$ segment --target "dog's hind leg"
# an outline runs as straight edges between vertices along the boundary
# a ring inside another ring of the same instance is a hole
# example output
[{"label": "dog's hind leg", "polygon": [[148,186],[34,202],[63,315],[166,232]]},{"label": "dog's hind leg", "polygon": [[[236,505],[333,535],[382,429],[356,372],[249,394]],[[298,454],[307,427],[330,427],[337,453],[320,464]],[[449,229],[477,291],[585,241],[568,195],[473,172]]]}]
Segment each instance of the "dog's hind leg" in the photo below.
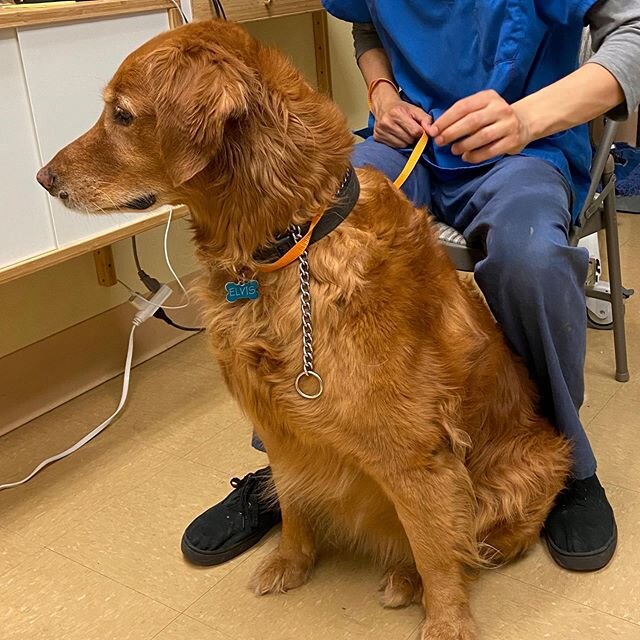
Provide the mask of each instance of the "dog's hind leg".
[{"label": "dog's hind leg", "polygon": [[511,561],[522,555],[539,540],[540,533],[560,483],[545,495],[542,494],[525,507],[523,511],[518,513],[505,511],[501,522],[480,536],[481,540],[480,545],[483,558],[494,565],[500,565]]},{"label": "dog's hind leg", "polygon": [[388,570],[383,579],[380,586],[380,601],[383,607],[388,608],[399,608],[408,606],[414,603],[420,603],[422,596],[422,582],[415,565],[398,565]]},{"label": "dog's hind leg", "polygon": [[507,459],[507,464],[493,466],[490,482],[478,482],[475,487],[478,506],[476,522],[477,534],[483,558],[495,565],[508,562],[523,554],[538,541],[540,532],[557,495],[562,488],[569,469],[568,445],[553,432],[550,426],[542,424],[535,437],[529,436],[525,446],[520,447],[517,454]]},{"label": "dog's hind leg", "polygon": [[490,532],[480,544],[483,558],[496,567],[507,563],[521,556],[538,541],[542,524],[538,521],[519,521]]}]

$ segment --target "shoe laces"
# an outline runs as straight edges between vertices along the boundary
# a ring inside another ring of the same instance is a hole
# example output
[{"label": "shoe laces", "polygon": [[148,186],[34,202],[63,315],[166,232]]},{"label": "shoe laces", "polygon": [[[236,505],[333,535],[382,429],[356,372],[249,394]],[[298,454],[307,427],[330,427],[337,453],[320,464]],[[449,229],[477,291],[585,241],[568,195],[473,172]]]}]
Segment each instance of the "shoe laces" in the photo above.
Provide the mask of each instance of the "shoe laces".
[{"label": "shoe laces", "polygon": [[258,517],[260,508],[260,504],[256,495],[260,488],[260,484],[261,478],[254,473],[249,473],[242,479],[235,477],[230,480],[230,484],[234,489],[239,490],[239,494],[241,513],[243,520],[243,529],[245,525],[248,516],[250,526],[254,527],[258,525]]},{"label": "shoe laces", "polygon": [[568,510],[569,506],[583,506],[595,498],[596,493],[595,488],[583,481],[571,480],[563,491],[558,495],[558,506],[564,511]]}]

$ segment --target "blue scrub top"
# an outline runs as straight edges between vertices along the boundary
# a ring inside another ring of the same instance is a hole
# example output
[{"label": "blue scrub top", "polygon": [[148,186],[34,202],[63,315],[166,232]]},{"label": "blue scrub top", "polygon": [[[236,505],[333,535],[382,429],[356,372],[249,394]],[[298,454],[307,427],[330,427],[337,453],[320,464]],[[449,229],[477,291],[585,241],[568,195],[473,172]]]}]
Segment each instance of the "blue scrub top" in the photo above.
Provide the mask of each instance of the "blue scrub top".
[{"label": "blue scrub top", "polygon": [[[322,0],[329,14],[349,22],[370,22],[374,24],[390,60],[395,79],[402,90],[404,99],[419,106],[435,119],[458,100],[486,89],[493,89],[512,103],[564,77],[576,69],[585,15],[596,0]],[[587,126],[583,125],[530,143],[522,155],[539,157],[557,168],[573,188],[574,196],[572,206],[574,217],[578,214],[588,191],[592,153]],[[429,144],[424,157],[441,180],[460,179],[476,168],[451,153],[450,148]]]}]

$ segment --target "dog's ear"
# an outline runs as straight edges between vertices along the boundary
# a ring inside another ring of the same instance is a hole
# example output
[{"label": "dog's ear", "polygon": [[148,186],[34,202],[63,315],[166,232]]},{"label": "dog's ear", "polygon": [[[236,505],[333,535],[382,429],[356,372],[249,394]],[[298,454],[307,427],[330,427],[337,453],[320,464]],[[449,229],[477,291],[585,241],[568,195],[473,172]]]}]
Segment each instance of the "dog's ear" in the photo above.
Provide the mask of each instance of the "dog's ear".
[{"label": "dog's ear", "polygon": [[196,44],[160,48],[147,57],[146,71],[149,81],[148,85],[154,93],[151,97],[155,106],[157,134],[168,173],[175,187],[192,178],[208,166],[220,147],[226,126],[230,119],[240,119],[248,113],[251,85],[255,83],[255,74],[241,60],[234,58],[212,46]]}]

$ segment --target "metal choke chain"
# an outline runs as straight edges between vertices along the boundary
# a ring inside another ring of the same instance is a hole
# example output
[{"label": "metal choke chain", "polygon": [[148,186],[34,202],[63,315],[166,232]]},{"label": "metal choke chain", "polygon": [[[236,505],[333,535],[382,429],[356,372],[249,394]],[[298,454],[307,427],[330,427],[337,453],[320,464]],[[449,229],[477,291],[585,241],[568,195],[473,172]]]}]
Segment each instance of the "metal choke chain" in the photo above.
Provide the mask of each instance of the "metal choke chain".
[{"label": "metal choke chain", "polygon": [[[311,309],[310,280],[310,274],[308,256],[308,250],[305,250],[299,258],[299,272],[300,294],[302,321],[303,339],[302,345],[303,349],[303,371],[297,376],[295,385],[297,392],[306,399],[317,399],[323,392],[323,382],[321,377],[314,369],[313,331]],[[316,379],[318,386],[318,390],[312,394],[305,393],[300,387],[300,383],[303,377]],[[297,244],[304,235],[298,225],[292,229],[292,235]]]},{"label": "metal choke chain", "polygon": [[[308,248],[299,256],[299,272],[300,294],[302,321],[303,339],[302,345],[303,349],[303,370],[297,377],[295,381],[295,388],[299,395],[306,399],[318,399],[324,391],[324,383],[322,378],[314,369],[314,358],[313,335],[310,283],[310,273],[308,255]],[[303,378],[313,379],[317,386],[315,393],[308,393],[302,390],[300,383]],[[352,174],[353,169],[350,167],[347,171],[335,196],[340,197]],[[302,229],[298,225],[289,229],[296,245],[303,237]]]}]

